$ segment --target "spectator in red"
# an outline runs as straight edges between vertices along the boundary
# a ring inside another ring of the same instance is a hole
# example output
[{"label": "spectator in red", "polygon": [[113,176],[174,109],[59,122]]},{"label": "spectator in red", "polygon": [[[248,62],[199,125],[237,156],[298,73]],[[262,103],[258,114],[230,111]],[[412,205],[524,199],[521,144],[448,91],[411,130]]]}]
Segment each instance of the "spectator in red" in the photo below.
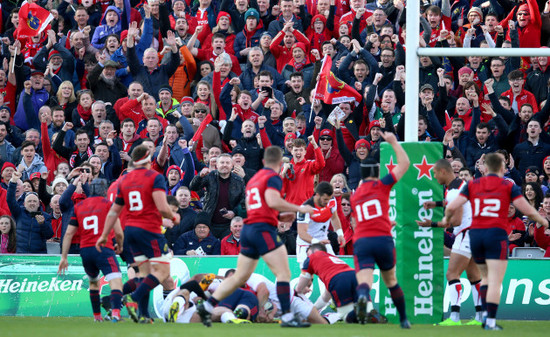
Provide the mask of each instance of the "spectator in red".
[{"label": "spectator in red", "polygon": [[509,228],[508,227],[509,239],[510,242],[509,247],[509,252],[511,253],[515,247],[524,247],[524,237],[526,233],[525,228],[526,230],[526,224],[522,220],[519,215],[520,215],[516,210],[515,206],[513,204],[509,204],[508,217],[507,219]]},{"label": "spectator in red", "polygon": [[[329,129],[323,129],[319,132],[322,121],[321,117],[317,116],[315,119],[316,126],[317,128],[314,133],[319,138],[319,147],[323,154],[325,161],[325,165],[319,174],[319,182],[326,181],[330,181],[335,174],[344,172],[344,161],[335,143],[335,139],[334,132]],[[306,159],[314,159],[315,156],[312,150],[312,146],[309,146],[306,156]]]},{"label": "spectator in red", "polygon": [[[538,246],[546,250],[544,257],[549,258],[550,256],[550,229],[545,229],[544,227],[537,223],[534,230],[534,239]],[[540,211],[541,215],[547,218],[550,217],[550,195],[546,194],[543,200],[542,207]]]},{"label": "spectator in red", "polygon": [[230,231],[232,232],[221,240],[221,255],[238,255],[240,252],[240,235],[243,225],[243,218],[238,216],[233,218],[230,225]]},{"label": "spectator in red", "polygon": [[[518,7],[514,8],[505,19],[501,21],[500,25],[504,28],[508,28],[509,22],[512,21],[517,21],[519,39],[521,48],[539,48],[540,46],[542,22],[538,5],[536,0],[528,0]],[[506,38],[511,41],[509,30]]]},{"label": "spectator in red", "polygon": [[[306,55],[309,48],[309,42],[306,36],[298,30],[293,28],[292,22],[288,22],[278,34],[273,39],[270,46],[270,50],[272,54],[275,58],[277,63],[277,70],[280,74],[284,67],[292,60],[293,56],[293,47],[295,46],[295,42],[301,42],[305,45],[306,49]],[[280,43],[283,42],[283,45]]]},{"label": "spectator in red", "polygon": [[313,195],[314,187],[314,181],[315,175],[319,174],[325,165],[325,160],[322,151],[317,144],[313,136],[309,136],[308,139],[314,148],[315,160],[306,160],[306,144],[304,140],[300,138],[295,139],[292,148],[292,160],[288,163],[283,164],[283,169],[281,173],[283,180],[283,191],[286,195],[285,201],[295,204],[302,204]]}]

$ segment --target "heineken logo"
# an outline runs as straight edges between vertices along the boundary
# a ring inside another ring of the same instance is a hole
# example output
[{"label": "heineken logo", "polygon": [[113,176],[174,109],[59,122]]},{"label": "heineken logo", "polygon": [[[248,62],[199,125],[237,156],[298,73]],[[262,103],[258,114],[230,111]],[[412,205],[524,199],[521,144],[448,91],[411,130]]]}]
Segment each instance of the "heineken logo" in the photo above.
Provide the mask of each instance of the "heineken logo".
[{"label": "heineken logo", "polygon": [[[418,248],[417,263],[417,269],[413,271],[413,279],[417,282],[412,282],[417,288],[414,297],[414,316],[423,315],[432,316],[434,308],[434,294],[433,251],[434,245],[433,240],[433,232],[432,228],[421,227],[417,227],[413,235]],[[424,209],[423,204],[428,201],[433,201],[433,192],[430,188],[430,190],[418,192],[418,204],[419,208],[418,215],[419,219],[431,219],[433,215],[433,210],[428,210]]]},{"label": "heineken logo", "polygon": [[50,280],[36,281],[29,281],[26,277],[22,282],[18,282],[13,279],[0,279],[0,293],[19,293],[42,292],[59,292],[78,291],[82,289],[83,280],[61,280],[53,276]]},{"label": "heineken logo", "polygon": [[434,166],[434,164],[429,164],[427,160],[425,155],[424,155],[420,164],[413,164],[413,165],[418,171],[417,181],[418,180],[419,180],[424,176],[431,180],[432,178],[431,171]]}]

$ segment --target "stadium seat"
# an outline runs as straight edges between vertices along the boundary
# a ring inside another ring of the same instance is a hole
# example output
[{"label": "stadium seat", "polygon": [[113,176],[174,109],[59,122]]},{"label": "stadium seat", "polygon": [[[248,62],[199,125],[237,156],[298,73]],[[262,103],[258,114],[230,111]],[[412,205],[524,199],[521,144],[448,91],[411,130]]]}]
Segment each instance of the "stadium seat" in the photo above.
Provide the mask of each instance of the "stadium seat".
[{"label": "stadium seat", "polygon": [[546,251],[541,248],[537,247],[515,247],[512,252],[511,257],[520,258],[525,258],[536,259],[543,258]]}]

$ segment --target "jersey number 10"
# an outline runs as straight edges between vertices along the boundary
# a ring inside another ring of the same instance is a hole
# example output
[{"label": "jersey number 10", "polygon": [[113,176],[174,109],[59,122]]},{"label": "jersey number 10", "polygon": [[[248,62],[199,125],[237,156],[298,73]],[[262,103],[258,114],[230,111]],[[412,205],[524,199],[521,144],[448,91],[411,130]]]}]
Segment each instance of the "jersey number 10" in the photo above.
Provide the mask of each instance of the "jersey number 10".
[{"label": "jersey number 10", "polygon": [[365,202],[355,207],[355,211],[357,215],[357,221],[369,220],[378,217],[382,215],[382,209],[379,200],[374,199]]}]

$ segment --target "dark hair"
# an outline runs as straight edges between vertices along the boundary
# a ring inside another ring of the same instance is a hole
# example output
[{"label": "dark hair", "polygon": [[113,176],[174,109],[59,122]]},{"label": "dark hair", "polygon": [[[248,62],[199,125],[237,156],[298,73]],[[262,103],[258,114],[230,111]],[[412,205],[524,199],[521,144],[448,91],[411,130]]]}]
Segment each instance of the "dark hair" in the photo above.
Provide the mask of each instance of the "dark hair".
[{"label": "dark hair", "polygon": [[136,127],[135,122],[134,120],[130,118],[127,118],[123,120],[121,124],[122,127],[125,123],[129,123],[128,122],[133,124],[134,128]]},{"label": "dark hair", "polygon": [[476,128],[477,129],[482,129],[486,128],[486,129],[490,130],[489,124],[484,122],[482,122],[478,124]]},{"label": "dark hair", "polygon": [[262,76],[267,76],[272,80],[273,80],[273,76],[271,72],[266,70],[263,70],[258,73],[258,78]]},{"label": "dark hair", "polygon": [[429,125],[428,118],[424,115],[419,115],[418,118],[419,122],[421,120],[425,122],[426,125]]},{"label": "dark hair", "polygon": [[298,138],[294,139],[293,143],[293,147],[302,147],[306,148],[307,146],[306,142],[302,139],[301,138]]},{"label": "dark hair", "polygon": [[149,150],[146,146],[142,145],[140,145],[133,149],[133,150],[131,154],[132,161],[136,162],[142,160],[149,151]]},{"label": "dark hair", "polygon": [[517,79],[519,78],[524,79],[524,75],[522,71],[520,70],[512,70],[508,75],[508,80],[512,80]]},{"label": "dark hair", "polygon": [[29,146],[33,146],[33,147],[36,151],[36,146],[33,142],[26,140],[21,144],[21,150],[22,150],[27,147]]},{"label": "dark hair", "polygon": [[453,169],[449,161],[445,159],[439,159],[435,164],[434,169],[439,170],[443,170],[449,172],[453,172]]},{"label": "dark hair", "polygon": [[215,39],[220,38],[224,40],[225,43],[226,40],[226,36],[222,33],[217,33],[219,32],[212,34],[212,43]]},{"label": "dark hair", "polygon": [[333,188],[331,184],[329,182],[323,181],[324,182],[320,182],[315,188],[315,194],[319,195],[320,196],[325,195],[332,196],[333,192]]},{"label": "dark hair", "polygon": [[89,137],[87,138],[90,139],[89,135],[88,135],[87,131],[81,128],[82,129],[77,130],[75,133],[75,140],[79,135],[84,134]]},{"label": "dark hair", "polygon": [[361,168],[361,175],[362,179],[369,178],[378,178],[379,176],[379,163],[375,160],[371,158],[365,158],[361,163],[360,170]]},{"label": "dark hair", "polygon": [[522,185],[522,193],[525,197],[527,199],[525,195],[525,191],[527,186],[531,186],[535,192],[534,205],[533,205],[535,209],[538,209],[543,199],[543,192],[541,187],[539,183],[535,182],[527,182]]},{"label": "dark hair", "polygon": [[464,119],[460,118],[461,117],[457,117],[453,119],[452,122],[455,122],[456,121],[461,123],[463,125],[461,126],[465,126],[465,124]]},{"label": "dark hair", "polygon": [[472,176],[474,175],[471,169],[470,168],[465,166],[466,167],[462,167],[459,171],[459,173],[463,171],[468,171],[471,177]]},{"label": "dark hair", "polygon": [[496,173],[500,169],[503,164],[503,160],[502,157],[495,153],[490,153],[485,156],[485,165],[488,169],[490,173]]},{"label": "dark hair", "polygon": [[318,243],[313,243],[315,244],[311,244],[308,248],[308,250],[313,251],[320,251],[327,252],[327,250],[324,244]]},{"label": "dark hair", "polygon": [[168,196],[167,197],[167,203],[170,205],[174,206],[179,207],[179,203],[175,196],[171,195],[170,195]]},{"label": "dark hair", "polygon": [[0,218],[1,219],[5,218],[9,219],[10,223],[10,230],[8,233],[8,244],[7,249],[8,253],[16,253],[16,223],[14,219],[11,216],[7,215],[2,215]]},{"label": "dark hair", "polygon": [[509,104],[511,104],[511,101],[509,97],[505,96],[501,96],[497,99],[502,100],[508,103]]},{"label": "dark hair", "polygon": [[289,78],[292,79],[294,77],[299,77],[303,80],[304,78],[303,73],[299,71],[295,72],[293,72],[290,76]]}]

